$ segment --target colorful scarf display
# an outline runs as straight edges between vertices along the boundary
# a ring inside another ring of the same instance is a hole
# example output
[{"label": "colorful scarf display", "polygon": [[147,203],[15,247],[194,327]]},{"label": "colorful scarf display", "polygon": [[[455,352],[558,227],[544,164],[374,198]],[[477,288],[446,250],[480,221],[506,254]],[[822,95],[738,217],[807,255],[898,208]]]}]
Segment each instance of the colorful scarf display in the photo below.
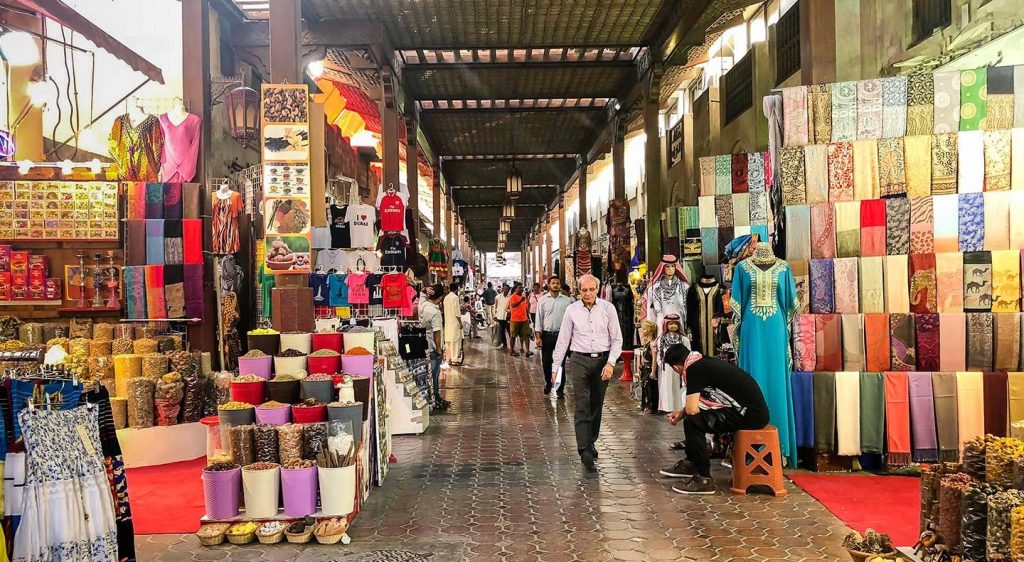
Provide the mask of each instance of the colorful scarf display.
[{"label": "colorful scarf display", "polygon": [[911,312],[919,314],[938,312],[938,304],[937,300],[938,288],[936,269],[936,259],[934,254],[914,254],[909,257],[910,269],[910,308]]},{"label": "colorful scarf display", "polygon": [[1000,130],[998,131],[987,131],[983,132],[984,168],[984,191],[1004,191],[1010,189],[1011,174],[1012,133],[1008,130]]},{"label": "colorful scarf display", "polygon": [[[1017,212],[1010,214],[1010,222],[1009,231],[1008,248],[1024,248],[1024,213]],[[1024,191],[1011,191],[1009,195],[1010,201],[1008,207],[1015,209],[1020,209],[1024,208]],[[1024,160],[1024,154],[1021,159]]]},{"label": "colorful scarf display", "polygon": [[957,156],[958,162],[958,190],[961,194],[982,192],[984,188],[985,165],[984,152],[984,136],[982,131],[963,131],[959,133],[957,142],[958,148]]},{"label": "colorful scarf display", "polygon": [[859,375],[860,437],[861,448],[864,453],[882,453],[884,443],[886,406],[885,401],[885,387],[882,373],[874,372],[864,372]]},{"label": "colorful scarf display", "polygon": [[906,313],[891,313],[890,318],[890,346],[891,370],[898,371],[912,371],[916,369],[916,353],[914,335],[914,316]]},{"label": "colorful scarf display", "polygon": [[806,200],[809,205],[828,201],[829,193],[828,145],[823,144],[809,145],[804,149],[805,163],[805,178]]},{"label": "colorful scarf display", "polygon": [[809,263],[810,291],[810,311],[814,314],[827,314],[835,312],[834,281],[834,263],[832,259],[812,259]]},{"label": "colorful scarf display", "polygon": [[920,372],[908,373],[912,441],[913,445],[913,462],[934,462],[938,460],[938,440],[936,428],[935,411],[932,384],[932,373]]},{"label": "colorful scarf display", "polygon": [[910,252],[916,254],[934,253],[934,227],[933,202],[931,197],[911,198],[910,233]]},{"label": "colorful scarf display", "polygon": [[185,314],[185,303],[183,265],[165,265],[164,270],[165,294],[167,318],[184,318]]},{"label": "colorful scarf display", "polygon": [[1009,248],[1010,236],[1010,206],[1013,202],[1012,192],[985,192],[984,197],[984,221],[985,225],[983,246],[985,250],[1004,250]]},{"label": "colorful scarf display", "polygon": [[882,371],[891,369],[891,357],[889,315],[884,313],[865,313],[863,317],[865,340],[865,355],[866,371]]},{"label": "colorful scarf display", "polygon": [[810,208],[806,205],[787,205],[785,211],[787,232],[786,241],[786,260],[811,260],[810,235]]},{"label": "colorful scarf display", "polygon": [[936,314],[916,314],[914,320],[916,353],[917,351],[917,370],[924,371],[932,371],[939,370],[941,350],[940,343],[940,316]]},{"label": "colorful scarf display", "polygon": [[932,382],[934,409],[939,448],[939,460],[943,462],[954,462],[959,459],[960,441],[958,434],[958,424],[957,387],[956,373],[950,372],[937,372],[932,374]]},{"label": "colorful scarf display", "polygon": [[930,72],[908,76],[907,135],[931,135],[934,131],[934,89],[933,76]]},{"label": "colorful scarf display", "polygon": [[798,370],[813,371],[815,367],[815,320],[812,314],[795,314],[793,322],[792,349],[793,353],[793,367]]},{"label": "colorful scarf display", "polygon": [[909,296],[908,256],[904,255],[897,256],[885,256],[883,264],[885,288],[886,311],[892,313],[910,313]]},{"label": "colorful scarf display", "polygon": [[991,312],[993,298],[992,285],[992,252],[970,252],[963,255],[963,311],[968,312]]},{"label": "colorful scarf display", "polygon": [[[752,225],[767,225],[769,221],[769,211],[770,207],[768,193],[764,191],[750,191],[748,206],[749,204],[750,221]],[[761,239],[766,241],[767,237]]]},{"label": "colorful scarf display", "polygon": [[835,371],[821,372],[815,371],[813,375],[814,415],[814,447],[816,452],[823,453],[833,453],[835,446],[836,422],[836,409],[837,405]]},{"label": "colorful scarf display", "polygon": [[163,183],[163,190],[164,220],[181,220],[183,217],[183,211],[182,184],[178,183]]},{"label": "colorful scarf display", "polygon": [[761,192],[766,191],[766,172],[765,153],[748,153],[748,189],[752,192]]},{"label": "colorful scarf display", "polygon": [[1007,313],[1020,312],[1021,281],[1020,276],[1021,253],[1017,250],[1000,250],[991,252],[992,268],[991,276],[992,288],[992,312]]},{"label": "colorful scarf display", "polygon": [[203,263],[203,221],[200,219],[186,219],[182,221],[183,261],[186,264]]},{"label": "colorful scarf display", "polygon": [[836,419],[837,445],[837,454],[844,456],[856,456],[862,453],[860,427],[861,423],[860,406],[860,373],[848,371],[835,373]]},{"label": "colorful scarf display", "polygon": [[885,197],[905,194],[907,192],[905,166],[903,137],[896,138],[886,138],[878,141],[878,164],[879,186],[881,196]]},{"label": "colorful scarf display", "polygon": [[884,200],[878,199],[860,200],[860,256],[886,256],[886,204]]},{"label": "colorful scarf display", "polygon": [[959,252],[959,199],[957,195],[941,195],[932,197],[934,234],[934,249],[936,253]]},{"label": "colorful scarf display", "polygon": [[985,226],[984,193],[962,193],[959,197],[959,214],[958,218],[959,238],[959,251],[964,252],[976,252],[984,250]]},{"label": "colorful scarf display", "polygon": [[700,228],[706,228],[717,227],[716,209],[715,202],[715,195],[698,197],[698,216]]},{"label": "colorful scarf display", "polygon": [[731,155],[719,155],[715,157],[716,195],[726,195],[732,193],[732,172],[731,167],[732,163],[732,159]]},{"label": "colorful scarf display", "polygon": [[143,319],[147,318],[146,309],[146,291],[145,266],[126,266],[123,273],[124,279],[124,294],[128,318],[133,319]]},{"label": "colorful scarf display", "polygon": [[[865,257],[860,259],[860,301],[861,311],[867,313],[879,313],[885,311],[885,298],[883,266],[883,257],[877,256],[875,257]],[[883,369],[868,369],[872,370],[885,370]]]},{"label": "colorful scarf display", "polygon": [[803,146],[809,143],[809,116],[807,94],[808,86],[796,86],[782,89],[783,110],[784,142],[785,147]]},{"label": "colorful scarf display", "polygon": [[814,385],[813,372],[792,372],[791,378],[797,446],[801,448],[810,448],[814,446],[814,426],[815,422],[814,409]]},{"label": "colorful scarf display", "polygon": [[715,156],[708,156],[698,158],[700,175],[700,196],[710,196],[715,194],[716,190],[716,164],[717,160]]},{"label": "colorful scarf display", "polygon": [[810,283],[809,268],[809,261],[805,260],[793,260],[788,262],[797,288],[797,294],[798,306],[797,313],[806,314],[810,312],[810,302],[809,287]]},{"label": "colorful scarf display", "polygon": [[902,466],[911,464],[910,451],[910,399],[909,378],[906,373],[890,372],[884,374],[885,397],[886,405],[885,415],[886,425],[886,449],[888,453],[886,460],[889,465]]},{"label": "colorful scarf display", "polygon": [[182,221],[178,220],[164,220],[164,261],[163,263],[167,265],[178,265],[182,264],[184,259]]},{"label": "colorful scarf display", "polygon": [[131,219],[126,221],[125,234],[125,265],[146,265],[146,220],[141,220]]},{"label": "colorful scarf display", "polygon": [[983,374],[979,372],[959,372],[955,373],[957,401],[957,414],[959,442],[961,451],[964,443],[972,439],[983,436],[985,432],[985,408]]},{"label": "colorful scarf display", "polygon": [[841,321],[838,314],[815,314],[815,321],[816,369],[831,371],[837,371],[842,369],[842,354]]},{"label": "colorful scarf display", "polygon": [[146,263],[152,265],[164,263],[164,220],[160,219],[146,219],[146,234],[145,238],[146,256]]},{"label": "colorful scarf display", "polygon": [[901,198],[885,199],[886,233],[886,253],[889,255],[910,254],[910,200],[906,198]]},{"label": "colorful scarf display", "polygon": [[826,83],[824,84],[815,84],[808,86],[808,98],[810,118],[809,144],[827,144],[831,139],[832,108],[831,95],[832,84]]},{"label": "colorful scarf display", "polygon": [[873,79],[871,80],[861,80],[857,82],[858,87],[857,96],[857,139],[876,139],[882,136],[882,108],[883,104],[881,80]]},{"label": "colorful scarf display", "polygon": [[854,197],[859,200],[879,199],[880,193],[878,159],[878,141],[874,139],[862,139],[852,143],[853,149]]},{"label": "colorful scarf display", "polygon": [[204,267],[202,263],[188,264],[183,265],[184,276],[185,312],[187,318],[203,318],[203,310],[204,306],[203,293],[203,285]]},{"label": "colorful scarf display", "polygon": [[126,184],[126,212],[128,220],[143,220],[146,218],[147,184],[144,182],[131,182]]},{"label": "colorful scarf display", "polygon": [[835,212],[832,203],[819,203],[811,206],[811,257],[815,259],[828,258],[834,258],[836,254]]},{"label": "colorful scarf display", "polygon": [[[859,299],[859,263],[857,258],[836,258],[833,262],[833,274],[835,287],[834,296],[835,312],[842,314],[853,314],[859,312],[860,308]],[[851,368],[847,370],[856,370]]]},{"label": "colorful scarf display", "polygon": [[999,371],[1017,371],[1020,365],[1021,345],[1021,318],[1019,313],[994,313],[994,338],[995,342],[994,361],[994,368]]},{"label": "colorful scarf display", "polygon": [[915,198],[927,197],[931,195],[931,154],[931,136],[920,135],[904,137],[906,189],[908,197]]},{"label": "colorful scarf display", "polygon": [[834,202],[843,201],[852,201],[854,197],[854,171],[853,148],[852,142],[839,142],[828,145],[829,194],[829,200]]},{"label": "colorful scarf display", "polygon": [[932,138],[931,173],[932,179],[931,191],[933,195],[956,194],[957,190],[959,156],[958,147],[958,133],[935,134]]},{"label": "colorful scarf display", "polygon": [[951,371],[964,370],[966,366],[966,318],[964,313],[940,313],[940,371]]},{"label": "colorful scarf display", "polygon": [[803,146],[781,148],[780,153],[780,158],[783,198],[783,203],[787,205],[802,204],[806,203],[805,170],[805,159]]},{"label": "colorful scarf display", "polygon": [[164,265],[147,265],[145,268],[145,286],[146,308],[147,317],[153,319],[162,319],[167,318],[167,312],[165,294]]},{"label": "colorful scarf display", "polygon": [[164,192],[164,184],[160,183],[146,183],[145,219],[164,219],[164,204],[163,200]]},{"label": "colorful scarf display", "polygon": [[895,76],[881,79],[883,104],[882,113],[882,138],[900,138],[907,134],[908,79],[906,76]]},{"label": "colorful scarf display", "polygon": [[984,372],[983,377],[984,419],[984,433],[1006,438],[1008,434],[1008,377],[1006,372]]},{"label": "colorful scarf display", "polygon": [[831,113],[832,120],[831,129],[831,142],[845,142],[857,140],[857,89],[858,83],[854,81],[846,81],[832,84],[831,100],[832,104]]},{"label": "colorful scarf display", "polygon": [[729,227],[734,225],[733,196],[731,195],[718,195],[714,196],[715,212],[716,222],[719,227]]},{"label": "colorful scarf display", "polygon": [[966,313],[967,341],[967,370],[984,371],[993,370],[994,360],[994,324],[992,315],[988,313]]},{"label": "colorful scarf display", "polygon": [[701,227],[701,250],[702,262],[707,265],[719,265],[718,233],[718,229],[714,227],[706,228]]},{"label": "colorful scarf display", "polygon": [[202,192],[201,185],[197,183],[187,183],[183,185],[182,193],[183,205],[183,219],[200,219],[202,216]]},{"label": "colorful scarf display", "polygon": [[953,133],[960,130],[960,91],[961,87],[959,71],[933,73],[934,89],[934,134],[940,134]]},{"label": "colorful scarf display", "polygon": [[855,371],[863,371],[866,367],[864,332],[863,320],[861,314],[841,314],[841,323],[844,369]]},{"label": "colorful scarf display", "polygon": [[750,216],[750,210],[749,205],[750,197],[750,193],[737,193],[732,195],[733,217],[733,224],[737,227],[748,227],[751,225]]},{"label": "colorful scarf display", "polygon": [[745,193],[749,191],[748,178],[748,163],[747,154],[744,153],[732,154],[731,166],[732,190],[733,193]]},{"label": "colorful scarf display", "polygon": [[987,113],[986,99],[987,95],[987,67],[960,71],[960,114],[959,131],[977,131],[985,128],[984,124]]}]

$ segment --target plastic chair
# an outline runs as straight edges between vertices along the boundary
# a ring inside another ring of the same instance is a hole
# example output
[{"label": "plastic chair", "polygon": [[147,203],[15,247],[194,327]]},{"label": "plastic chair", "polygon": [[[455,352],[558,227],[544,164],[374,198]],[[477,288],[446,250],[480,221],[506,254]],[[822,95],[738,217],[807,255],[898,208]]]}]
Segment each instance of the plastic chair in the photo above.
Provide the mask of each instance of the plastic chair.
[{"label": "plastic chair", "polygon": [[757,430],[739,430],[734,433],[732,482],[731,489],[734,494],[746,495],[748,487],[758,485],[770,487],[777,498],[789,494],[784,485],[782,459],[777,428],[769,425]]}]

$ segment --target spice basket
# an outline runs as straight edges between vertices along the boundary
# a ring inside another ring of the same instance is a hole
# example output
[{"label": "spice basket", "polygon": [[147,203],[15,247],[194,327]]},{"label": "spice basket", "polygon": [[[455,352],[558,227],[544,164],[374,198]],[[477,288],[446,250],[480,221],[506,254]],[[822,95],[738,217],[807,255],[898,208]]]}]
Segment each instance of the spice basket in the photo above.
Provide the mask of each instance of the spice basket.
[{"label": "spice basket", "polygon": [[315,398],[318,402],[325,403],[331,403],[334,399],[334,386],[332,380],[310,380],[306,379],[301,381],[301,393],[300,398],[303,400],[310,398]]},{"label": "spice basket", "polygon": [[350,421],[354,439],[356,445],[361,444],[362,436],[362,411],[363,407],[362,403],[356,403],[341,405],[329,405],[327,410],[328,416],[328,421]]},{"label": "spice basket", "polygon": [[[227,529],[229,528],[229,524],[219,523],[215,523],[211,524],[203,525],[196,534],[199,541],[202,546],[214,546],[222,544],[225,539]],[[219,530],[219,532],[210,536],[205,536],[204,530],[212,528]]]},{"label": "spice basket", "polygon": [[242,478],[245,502],[245,511],[246,517],[254,519],[275,517],[278,513],[278,501],[280,489],[280,467],[265,470],[254,470],[242,469]]},{"label": "spice basket", "polygon": [[300,356],[292,357],[274,356],[274,369],[276,374],[287,374],[291,375],[295,374],[299,371],[305,371],[307,366],[307,357],[304,355]]},{"label": "spice basket", "polygon": [[256,536],[258,540],[261,544],[276,544],[280,542],[284,539],[284,530],[282,530],[277,532],[269,535],[264,535],[257,533]]},{"label": "spice basket", "polygon": [[375,356],[371,354],[365,355],[358,355],[346,354],[341,356],[341,369],[345,374],[357,376],[363,376],[368,377],[373,375],[374,360]]},{"label": "spice basket", "polygon": [[202,470],[202,476],[204,492],[205,513],[211,519],[228,519],[236,517],[239,511],[241,483],[241,468],[237,468],[225,471],[212,471]]},{"label": "spice basket", "polygon": [[356,347],[360,347],[372,352],[375,348],[376,331],[371,329],[361,329],[357,328],[349,331],[345,332],[343,339],[344,347],[344,352],[348,352]]},{"label": "spice basket", "polygon": [[254,374],[268,381],[271,377],[273,365],[273,357],[268,355],[263,357],[238,357],[239,371],[239,375]]},{"label": "spice basket", "polygon": [[265,424],[277,426],[283,425],[289,423],[290,419],[291,407],[287,405],[271,408],[256,408],[256,421],[260,424]]},{"label": "spice basket", "polygon": [[300,333],[284,333],[280,334],[280,350],[294,349],[308,355],[312,349],[310,333],[298,332]]},{"label": "spice basket", "polygon": [[292,416],[294,423],[316,423],[326,421],[326,405],[319,405],[315,406],[292,406]]},{"label": "spice basket", "polygon": [[312,342],[312,349],[314,352],[322,349],[329,349],[341,353],[343,349],[343,340],[341,332],[322,332],[312,334],[311,338]]},{"label": "spice basket", "polygon": [[231,398],[235,401],[248,403],[255,406],[263,403],[266,389],[266,383],[264,380],[249,382],[231,381]]},{"label": "spice basket", "polygon": [[309,356],[307,360],[308,373],[312,374],[325,374],[332,375],[340,372],[341,368],[340,355],[333,356]]},{"label": "spice basket", "polygon": [[300,380],[270,380],[267,384],[268,399],[286,404],[293,404],[299,401],[300,391]]},{"label": "spice basket", "polygon": [[245,545],[251,543],[255,538],[255,531],[250,533],[239,535],[232,535],[230,534],[226,535],[227,539],[231,544],[238,545]]},{"label": "spice basket", "polygon": [[281,468],[281,483],[283,494],[284,514],[289,517],[304,517],[316,513],[317,499],[317,466],[295,469]]},{"label": "spice basket", "polygon": [[222,431],[227,428],[242,425],[252,425],[255,421],[255,408],[244,408],[246,409],[231,410],[219,409],[218,414],[219,424],[222,429]]},{"label": "spice basket", "polygon": [[356,491],[356,477],[355,464],[349,466],[336,468],[318,468],[318,475],[321,494],[321,511],[324,516],[345,516],[353,511]]},{"label": "spice basket", "polygon": [[315,537],[318,543],[324,545],[332,545],[336,544],[342,540],[346,533],[337,533],[339,534],[327,535],[316,534]]},{"label": "spice basket", "polygon": [[305,530],[300,533],[291,533],[286,531],[285,535],[287,542],[295,544],[305,544],[309,542],[313,534],[314,525],[306,525]]},{"label": "spice basket", "polygon": [[247,341],[249,350],[257,349],[268,355],[273,356],[278,354],[280,349],[280,334],[247,334]]}]

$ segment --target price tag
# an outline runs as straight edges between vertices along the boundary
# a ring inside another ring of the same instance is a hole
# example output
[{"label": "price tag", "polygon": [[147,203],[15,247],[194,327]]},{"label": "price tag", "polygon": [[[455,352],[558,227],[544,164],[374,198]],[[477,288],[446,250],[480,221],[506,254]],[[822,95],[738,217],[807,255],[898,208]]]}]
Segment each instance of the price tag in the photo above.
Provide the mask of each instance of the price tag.
[{"label": "price tag", "polygon": [[76,426],[76,430],[87,452],[91,455],[96,455],[96,451],[91,439],[91,438],[85,425],[80,424]]}]

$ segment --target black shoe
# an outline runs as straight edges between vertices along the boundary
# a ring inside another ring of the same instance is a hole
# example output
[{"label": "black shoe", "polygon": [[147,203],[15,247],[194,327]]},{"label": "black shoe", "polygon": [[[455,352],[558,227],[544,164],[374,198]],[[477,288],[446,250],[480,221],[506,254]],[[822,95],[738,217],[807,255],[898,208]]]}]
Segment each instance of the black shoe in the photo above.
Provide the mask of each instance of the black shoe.
[{"label": "black shoe", "polygon": [[674,464],[672,467],[665,469],[659,471],[661,475],[673,478],[685,478],[694,476],[696,473],[695,467],[693,463],[687,459],[683,459]]},{"label": "black shoe", "polygon": [[562,392],[558,392],[557,395],[557,399],[560,400],[564,400],[565,398],[565,394]]},{"label": "black shoe", "polygon": [[534,355],[534,353],[529,351],[525,353],[526,357],[533,357]]},{"label": "black shoe", "polygon": [[595,459],[599,458],[599,454],[598,451],[594,445],[591,445],[590,449],[591,453]]},{"label": "black shoe", "polygon": [[717,489],[712,479],[708,477],[699,476],[695,475],[685,482],[672,486],[673,491],[681,494],[696,495],[712,495],[716,493]]},{"label": "black shoe", "polygon": [[596,472],[596,467],[593,454],[590,450],[585,450],[580,453],[581,460],[583,465],[588,473],[592,473]]},{"label": "black shoe", "polygon": [[683,441],[679,441],[674,443],[669,446],[669,449],[675,451],[680,451],[685,449],[685,442]]},{"label": "black shoe", "polygon": [[544,386],[544,395],[549,395],[552,390],[552,385],[548,384]]}]

